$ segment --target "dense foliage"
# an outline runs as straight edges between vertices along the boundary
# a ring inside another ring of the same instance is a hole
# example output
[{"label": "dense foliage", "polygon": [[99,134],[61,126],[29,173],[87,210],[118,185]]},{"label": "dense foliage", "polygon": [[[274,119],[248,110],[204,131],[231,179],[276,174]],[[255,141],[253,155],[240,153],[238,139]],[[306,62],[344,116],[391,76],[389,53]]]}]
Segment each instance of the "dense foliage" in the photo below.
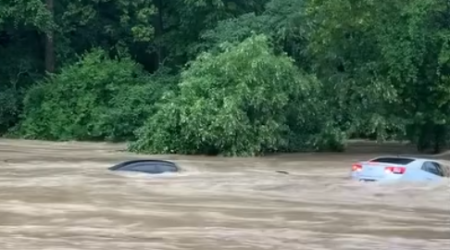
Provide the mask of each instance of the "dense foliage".
[{"label": "dense foliage", "polygon": [[[240,154],[258,154],[264,152],[291,148],[295,145],[314,146],[314,139],[321,131],[319,130],[328,119],[323,111],[317,108],[317,82],[311,77],[304,74],[293,64],[293,60],[285,55],[274,55],[264,35],[250,37],[237,45],[223,44],[220,52],[216,54],[204,53],[199,56],[182,75],[178,91],[169,94],[159,107],[157,113],[149,118],[147,122],[138,132],[139,138],[131,147],[138,151],[188,153],[221,153],[233,155]],[[290,141],[301,137],[300,141]]]},{"label": "dense foliage", "polygon": [[171,84],[167,82],[159,81],[157,75],[150,76],[142,70],[141,66],[128,57],[113,60],[103,51],[95,50],[80,58],[79,62],[62,68],[60,73],[48,77],[41,84],[37,84],[30,88],[24,100],[24,107],[23,118],[18,132],[27,138],[41,138],[53,140],[112,140],[116,141],[133,139],[133,133],[154,111],[154,107],[150,104],[157,101],[164,92]]},{"label": "dense foliage", "polygon": [[97,140],[130,141],[130,149],[136,152],[243,155],[256,155],[269,152],[319,150],[342,150],[346,139],[353,137],[380,139],[408,139],[422,150],[441,151],[450,141],[450,0],[401,0],[394,2],[366,0],[247,0],[77,0],[0,0],[0,134],[46,140]]}]

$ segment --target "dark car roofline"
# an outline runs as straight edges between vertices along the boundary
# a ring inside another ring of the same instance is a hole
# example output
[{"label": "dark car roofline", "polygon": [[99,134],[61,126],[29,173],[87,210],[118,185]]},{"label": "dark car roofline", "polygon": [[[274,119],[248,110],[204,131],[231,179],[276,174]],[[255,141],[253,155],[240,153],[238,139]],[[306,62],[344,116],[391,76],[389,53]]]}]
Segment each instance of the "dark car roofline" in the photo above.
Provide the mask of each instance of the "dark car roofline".
[{"label": "dark car roofline", "polygon": [[394,155],[382,155],[380,156],[379,156],[371,158],[371,159],[386,158],[399,158],[406,159],[415,160],[426,159],[424,158],[423,158],[411,156]]},{"label": "dark car roofline", "polygon": [[122,162],[119,163],[108,168],[110,170],[117,170],[127,165],[129,165],[135,163],[144,162],[142,163],[149,162],[157,162],[173,166],[178,169],[180,169],[179,168],[176,163],[167,160],[151,159],[132,159],[134,160],[129,160]]},{"label": "dark car roofline", "polygon": [[414,160],[425,161],[434,161],[438,162],[440,161],[439,159],[423,156],[412,156],[394,155],[382,155],[380,156],[379,156],[371,158],[371,160],[379,158],[398,158]]},{"label": "dark car roofline", "polygon": [[418,160],[418,158],[412,157],[393,156],[381,156],[373,158],[367,161],[372,162],[388,164],[403,165],[408,165]]}]

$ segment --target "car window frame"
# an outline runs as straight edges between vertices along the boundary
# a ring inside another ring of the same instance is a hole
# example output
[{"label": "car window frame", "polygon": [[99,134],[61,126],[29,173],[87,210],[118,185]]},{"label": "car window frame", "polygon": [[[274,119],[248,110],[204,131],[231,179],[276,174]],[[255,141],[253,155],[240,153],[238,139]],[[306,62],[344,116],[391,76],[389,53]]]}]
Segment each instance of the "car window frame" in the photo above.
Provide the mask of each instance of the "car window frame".
[{"label": "car window frame", "polygon": [[[425,161],[422,165],[421,169],[426,172],[432,174],[436,176],[443,177],[444,177],[443,171],[441,165],[437,163],[432,161]],[[437,172],[433,171],[436,170]]]},{"label": "car window frame", "polygon": [[439,176],[444,177],[444,171],[442,166],[438,162],[430,161],[432,165],[434,165],[436,169],[439,173]]}]

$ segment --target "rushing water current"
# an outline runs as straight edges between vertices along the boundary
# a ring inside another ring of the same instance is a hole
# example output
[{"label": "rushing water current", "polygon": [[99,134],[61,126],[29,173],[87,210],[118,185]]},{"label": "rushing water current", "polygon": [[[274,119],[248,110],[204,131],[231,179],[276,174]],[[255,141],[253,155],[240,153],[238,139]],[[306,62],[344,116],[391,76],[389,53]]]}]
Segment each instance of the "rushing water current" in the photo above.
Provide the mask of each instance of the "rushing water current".
[{"label": "rushing water current", "polygon": [[[117,147],[105,144],[73,143],[52,143],[8,140],[0,140],[0,249],[29,250],[116,250],[209,250],[242,249],[317,250],[321,249],[340,250],[364,249],[371,250],[450,250],[450,182],[430,184],[394,184],[354,183],[347,179],[350,165],[365,155],[311,154],[258,158],[166,157],[175,161],[185,170],[181,173],[152,176],[140,174],[120,174],[108,172],[106,168],[121,160],[143,157],[116,151]],[[276,173],[277,170],[289,171],[290,175]]]}]

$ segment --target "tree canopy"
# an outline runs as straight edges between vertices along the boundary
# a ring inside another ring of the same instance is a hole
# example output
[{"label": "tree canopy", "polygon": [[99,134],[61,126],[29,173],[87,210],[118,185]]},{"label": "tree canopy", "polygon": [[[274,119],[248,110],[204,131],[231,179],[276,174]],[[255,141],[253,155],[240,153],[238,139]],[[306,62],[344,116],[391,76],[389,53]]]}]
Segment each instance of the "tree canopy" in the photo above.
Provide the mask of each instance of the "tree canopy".
[{"label": "tree canopy", "polygon": [[251,0],[247,1],[225,0],[76,0],[0,0],[0,134],[35,139],[58,140],[95,140],[130,141],[129,149],[136,152],[239,155],[260,155],[265,153],[322,150],[345,150],[345,139],[358,137],[382,140],[396,139],[409,140],[421,150],[439,152],[450,143],[450,2],[446,0],[401,0],[394,2],[366,0]]}]

